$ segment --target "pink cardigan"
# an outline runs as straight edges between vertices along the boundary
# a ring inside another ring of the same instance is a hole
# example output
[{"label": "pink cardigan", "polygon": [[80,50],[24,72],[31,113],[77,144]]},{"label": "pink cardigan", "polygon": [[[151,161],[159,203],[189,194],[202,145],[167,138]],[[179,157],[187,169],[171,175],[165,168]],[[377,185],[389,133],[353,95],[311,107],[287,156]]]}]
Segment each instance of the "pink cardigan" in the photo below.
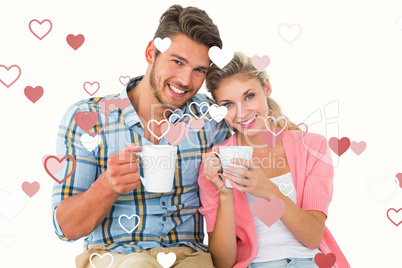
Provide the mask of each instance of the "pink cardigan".
[{"label": "pink cardigan", "polygon": [[[282,140],[289,167],[293,178],[297,196],[297,204],[304,210],[318,210],[328,215],[328,207],[332,197],[333,175],[333,170],[331,156],[327,142],[323,136],[312,133],[306,133],[302,139],[300,131],[286,131]],[[237,256],[235,268],[245,268],[252,262],[256,254],[257,248],[257,238],[254,220],[251,209],[243,192],[234,190],[234,199],[235,227],[237,239]],[[200,213],[204,215],[207,223],[207,232],[213,232],[216,218],[219,198],[219,193],[211,198],[205,191],[212,193],[216,192],[216,188],[205,178],[199,175],[198,181],[200,188],[200,197],[202,205],[199,209]],[[325,226],[322,242],[319,247],[322,253],[327,254],[331,252],[336,256],[335,268],[346,268],[350,267],[347,261],[327,227]],[[219,144],[218,147],[223,146],[237,146],[236,134],[233,136]],[[203,165],[201,164],[199,174],[203,174]]]}]

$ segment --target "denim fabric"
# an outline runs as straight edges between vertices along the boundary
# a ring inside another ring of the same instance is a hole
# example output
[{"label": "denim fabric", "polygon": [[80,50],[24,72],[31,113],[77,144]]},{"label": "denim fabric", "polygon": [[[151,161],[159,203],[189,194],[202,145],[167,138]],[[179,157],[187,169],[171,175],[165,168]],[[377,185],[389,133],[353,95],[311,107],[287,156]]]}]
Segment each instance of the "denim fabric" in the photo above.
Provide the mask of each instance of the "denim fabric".
[{"label": "denim fabric", "polygon": [[265,262],[253,263],[248,266],[248,268],[281,268],[290,267],[311,268],[318,268],[313,258],[288,258],[284,259]]}]

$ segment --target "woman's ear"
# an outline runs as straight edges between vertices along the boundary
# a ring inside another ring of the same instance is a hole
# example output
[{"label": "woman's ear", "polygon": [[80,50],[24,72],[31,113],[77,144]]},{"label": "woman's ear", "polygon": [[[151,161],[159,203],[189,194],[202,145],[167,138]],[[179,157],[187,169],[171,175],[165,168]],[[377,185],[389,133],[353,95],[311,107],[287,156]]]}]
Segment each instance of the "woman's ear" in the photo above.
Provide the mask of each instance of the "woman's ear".
[{"label": "woman's ear", "polygon": [[148,64],[153,64],[155,59],[155,54],[156,50],[153,39],[148,44],[146,48],[145,53],[146,60]]},{"label": "woman's ear", "polygon": [[266,97],[269,97],[271,95],[272,91],[270,83],[268,77],[265,81],[265,86],[264,90],[265,88],[265,93]]}]

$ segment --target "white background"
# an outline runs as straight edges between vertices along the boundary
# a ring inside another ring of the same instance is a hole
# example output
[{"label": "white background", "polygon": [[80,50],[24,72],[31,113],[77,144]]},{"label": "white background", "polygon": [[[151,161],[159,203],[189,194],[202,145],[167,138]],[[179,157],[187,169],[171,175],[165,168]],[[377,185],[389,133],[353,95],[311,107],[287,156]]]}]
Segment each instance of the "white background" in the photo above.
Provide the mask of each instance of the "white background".
[{"label": "white background", "polygon": [[[11,221],[0,214],[0,267],[74,267],[74,259],[82,250],[82,241],[71,243],[60,241],[53,232],[50,204],[53,180],[45,171],[41,162],[44,155],[55,154],[55,141],[59,122],[68,106],[82,99],[90,97],[83,89],[84,82],[100,82],[100,90],[93,96],[101,96],[122,91],[123,86],[119,81],[120,76],[136,76],[144,73],[146,66],[144,52],[156,29],[160,15],[172,4],[193,5],[205,10],[219,27],[224,45],[252,56],[268,55],[272,61],[267,68],[273,89],[272,95],[293,122],[303,122],[310,114],[334,101],[339,103],[339,116],[329,121],[339,123],[339,138],[346,136],[352,141],[366,141],[367,149],[359,156],[349,150],[336,161],[334,191],[327,224],[352,267],[402,267],[400,258],[402,235],[402,224],[397,227],[388,220],[386,213],[389,208],[402,208],[402,189],[383,206],[366,189],[367,178],[374,175],[382,178],[402,172],[401,106],[402,76],[402,31],[397,24],[397,18],[402,16],[402,1],[326,1],[322,0],[274,1],[166,1],[10,1],[0,0],[0,65],[10,66],[15,64],[21,67],[22,74],[18,81],[8,89],[0,83],[0,114],[1,118],[0,145],[0,189],[10,193],[20,188],[23,181],[40,182],[40,191],[27,201],[25,208]],[[40,41],[29,31],[28,24],[33,19],[50,19],[54,26],[49,35]],[[41,86],[45,89],[42,98],[34,104],[24,96],[25,86]],[[283,23],[290,25],[297,23],[301,26],[301,34],[291,45],[284,41],[290,30],[277,27]],[[65,42],[68,34],[84,34],[85,42],[76,52]],[[325,135],[325,120],[313,130]]]}]

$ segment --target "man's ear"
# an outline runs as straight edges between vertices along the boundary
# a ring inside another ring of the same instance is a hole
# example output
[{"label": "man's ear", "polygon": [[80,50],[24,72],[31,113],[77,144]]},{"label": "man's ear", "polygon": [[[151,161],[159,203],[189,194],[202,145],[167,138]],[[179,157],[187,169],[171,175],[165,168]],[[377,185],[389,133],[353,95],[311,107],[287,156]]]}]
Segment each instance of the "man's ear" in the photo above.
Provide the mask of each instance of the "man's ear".
[{"label": "man's ear", "polygon": [[148,44],[145,51],[145,57],[148,64],[153,64],[155,59],[155,54],[156,50],[153,39]]},{"label": "man's ear", "polygon": [[264,90],[265,90],[266,97],[269,97],[271,95],[272,91],[270,83],[268,77],[265,82],[265,86]]}]

